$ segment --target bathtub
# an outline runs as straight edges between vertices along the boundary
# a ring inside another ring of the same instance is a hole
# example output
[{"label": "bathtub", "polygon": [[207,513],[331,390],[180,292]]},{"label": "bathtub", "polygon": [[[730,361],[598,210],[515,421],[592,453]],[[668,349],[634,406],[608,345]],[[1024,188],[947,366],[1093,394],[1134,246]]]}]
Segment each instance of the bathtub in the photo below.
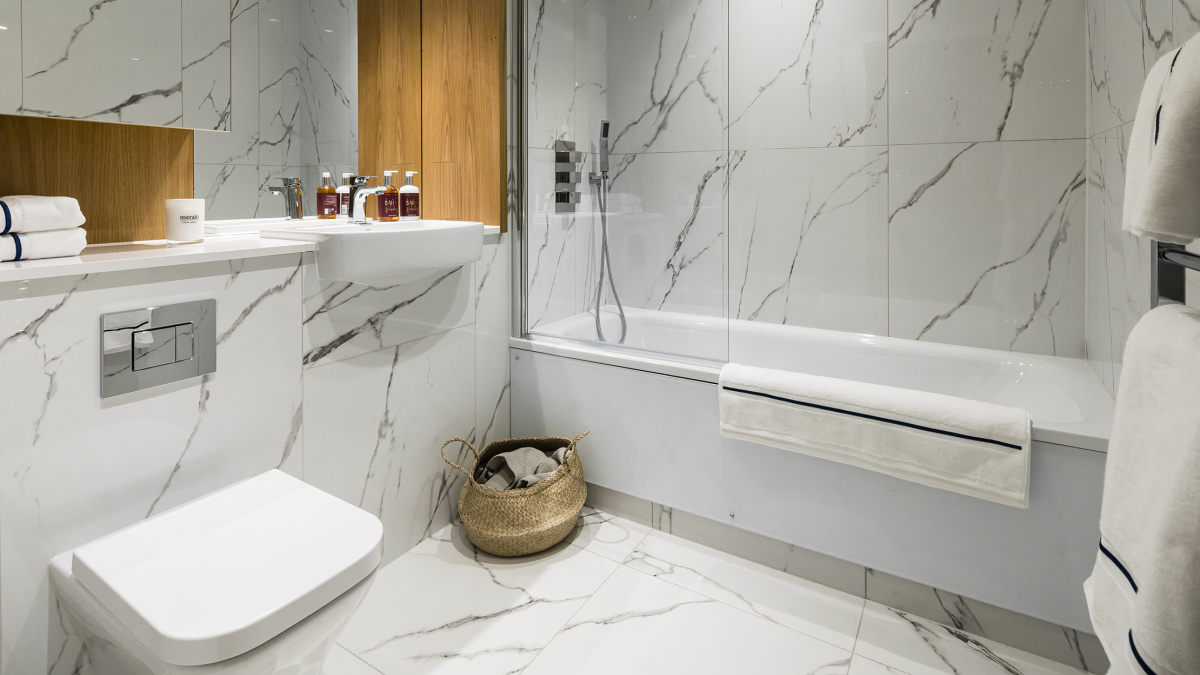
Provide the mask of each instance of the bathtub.
[{"label": "bathtub", "polygon": [[[513,339],[510,352],[513,391],[512,426],[513,436],[570,435],[593,430],[580,449],[589,482],[809,549],[1066,626],[1091,632],[1081,585],[1095,560],[1105,453],[1114,403],[1084,360],[1023,354],[630,308],[626,347],[598,343],[592,316],[586,313],[534,329],[529,339]],[[725,361],[908,388],[1025,408],[1034,424],[1030,509],[1015,509],[792,452],[720,437],[716,382]],[[605,334],[611,338],[620,332],[615,315],[602,313]]]}]

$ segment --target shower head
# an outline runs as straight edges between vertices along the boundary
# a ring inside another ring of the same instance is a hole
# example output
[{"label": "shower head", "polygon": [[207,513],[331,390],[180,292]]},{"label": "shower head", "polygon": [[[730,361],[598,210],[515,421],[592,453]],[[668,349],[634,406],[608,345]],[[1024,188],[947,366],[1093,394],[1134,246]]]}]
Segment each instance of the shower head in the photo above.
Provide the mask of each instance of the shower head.
[{"label": "shower head", "polygon": [[610,122],[602,119],[600,135],[598,146],[599,160],[599,169],[602,174],[607,174],[609,171],[609,134]]}]

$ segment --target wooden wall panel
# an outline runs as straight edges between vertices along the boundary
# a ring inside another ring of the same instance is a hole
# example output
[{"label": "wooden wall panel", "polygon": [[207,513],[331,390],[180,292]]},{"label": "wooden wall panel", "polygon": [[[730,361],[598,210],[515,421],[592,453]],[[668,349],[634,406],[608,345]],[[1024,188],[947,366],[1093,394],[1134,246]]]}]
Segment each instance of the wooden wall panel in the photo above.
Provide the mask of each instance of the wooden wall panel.
[{"label": "wooden wall panel", "polygon": [[[507,229],[506,207],[505,70],[505,0],[425,0],[422,7],[423,133],[422,161],[425,168],[423,207],[425,217],[478,220]],[[438,165],[455,164],[459,169]],[[451,200],[458,201],[454,210]]]},{"label": "wooden wall panel", "polygon": [[165,199],[193,197],[193,134],[190,130],[0,115],[0,195],[27,194],[76,197],[87,220],[89,244],[161,239],[165,237]]},{"label": "wooden wall panel", "polygon": [[[359,60],[359,170],[361,174],[378,176],[381,185],[384,170],[407,171],[422,171],[421,54],[421,22],[422,0],[360,0],[358,4]],[[419,174],[414,181],[419,186],[423,184],[424,175]],[[374,215],[374,200],[369,200],[369,215]],[[403,185],[402,173],[396,184]]]}]

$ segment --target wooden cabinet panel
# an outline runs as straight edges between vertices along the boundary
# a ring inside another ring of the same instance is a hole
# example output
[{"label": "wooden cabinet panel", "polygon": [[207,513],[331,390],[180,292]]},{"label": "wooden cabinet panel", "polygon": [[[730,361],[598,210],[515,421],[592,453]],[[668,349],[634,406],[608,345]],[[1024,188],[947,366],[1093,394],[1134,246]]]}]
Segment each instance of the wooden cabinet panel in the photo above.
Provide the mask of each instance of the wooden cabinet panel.
[{"label": "wooden cabinet panel", "polygon": [[425,0],[422,9],[423,75],[423,163],[428,172],[425,183],[427,217],[481,220],[487,225],[507,226],[506,212],[505,81],[505,2],[501,0]]},{"label": "wooden cabinet panel", "polygon": [[26,194],[76,197],[87,220],[88,240],[90,244],[161,239],[165,237],[165,199],[193,197],[193,132],[189,130],[0,115],[0,195]]}]

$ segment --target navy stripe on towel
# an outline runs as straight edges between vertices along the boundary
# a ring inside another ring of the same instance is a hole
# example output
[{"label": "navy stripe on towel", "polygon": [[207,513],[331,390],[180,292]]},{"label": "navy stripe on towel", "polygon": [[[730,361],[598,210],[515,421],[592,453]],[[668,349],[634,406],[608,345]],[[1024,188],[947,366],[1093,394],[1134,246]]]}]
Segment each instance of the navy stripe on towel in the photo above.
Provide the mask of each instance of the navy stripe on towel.
[{"label": "navy stripe on towel", "polygon": [[11,213],[9,207],[4,201],[0,200],[0,209],[2,209],[4,217],[4,226],[2,230],[0,230],[0,234],[6,234],[10,231],[12,224]]},{"label": "navy stripe on towel", "polygon": [[1111,561],[1126,578],[1134,592],[1138,593],[1138,587],[1131,574],[1115,555],[1115,554],[1108,550],[1101,541],[1099,547],[1100,552]]},{"label": "navy stripe on towel", "polygon": [[15,247],[15,256],[12,261],[18,261],[22,259],[22,246],[20,238],[15,232],[10,235],[12,237]]},{"label": "navy stripe on towel", "polygon": [[1173,73],[1173,70],[1181,53],[1183,48],[1177,50],[1176,54],[1173,59],[1169,71],[1171,73]]},{"label": "navy stripe on towel", "polygon": [[1024,449],[1021,446],[991,439],[972,436],[885,418],[857,412],[810,403],[759,392],[723,386],[722,388],[729,391],[757,396],[817,409],[886,423],[932,433],[997,445],[1018,450]]},{"label": "navy stripe on towel", "polygon": [[1151,669],[1141,656],[1136,647],[1133,638],[1132,631],[1130,630],[1128,635],[1131,651],[1141,669],[1149,675],[1157,675],[1153,669]]},{"label": "navy stripe on towel", "polygon": [[1160,130],[1161,120],[1162,107],[1161,103],[1157,110],[1155,118],[1155,123],[1154,144],[1157,145]]}]

